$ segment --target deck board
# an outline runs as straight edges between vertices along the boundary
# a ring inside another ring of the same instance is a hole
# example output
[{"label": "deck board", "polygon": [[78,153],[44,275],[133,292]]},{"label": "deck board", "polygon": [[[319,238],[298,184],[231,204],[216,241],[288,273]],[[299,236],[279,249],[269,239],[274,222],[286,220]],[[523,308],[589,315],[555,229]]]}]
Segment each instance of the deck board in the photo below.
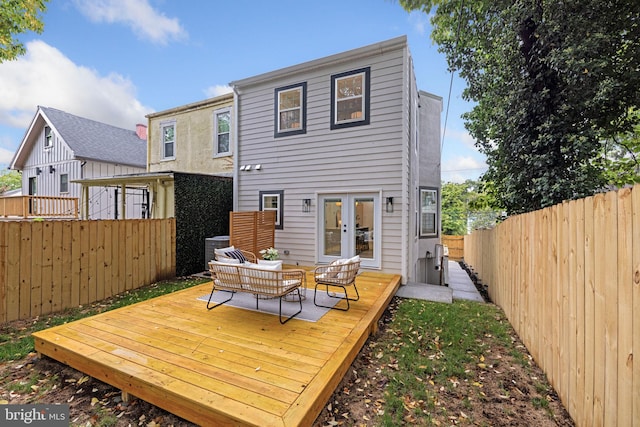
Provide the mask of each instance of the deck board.
[{"label": "deck board", "polygon": [[[331,310],[317,322],[308,322],[295,319],[282,326],[276,316],[224,306],[208,311],[205,303],[197,298],[210,292],[211,284],[205,284],[66,324],[34,333],[36,351],[195,423],[203,425],[296,426],[311,425],[317,417],[371,333],[399,285],[400,276],[365,271],[356,280],[361,299],[346,312]],[[308,289],[307,298],[313,298],[313,289]]]}]

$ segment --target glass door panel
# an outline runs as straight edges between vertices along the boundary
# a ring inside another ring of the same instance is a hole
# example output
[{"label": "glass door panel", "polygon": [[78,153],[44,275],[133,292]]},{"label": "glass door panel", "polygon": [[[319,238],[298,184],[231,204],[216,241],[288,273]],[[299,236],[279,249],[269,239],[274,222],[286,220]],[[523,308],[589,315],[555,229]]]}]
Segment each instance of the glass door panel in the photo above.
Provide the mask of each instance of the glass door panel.
[{"label": "glass door panel", "polygon": [[355,233],[353,237],[353,246],[355,249],[355,254],[360,255],[361,258],[374,258],[374,252],[373,237],[376,231],[375,222],[374,197],[353,197],[355,217]]},{"label": "glass door panel", "polygon": [[342,223],[342,198],[325,198],[322,205],[323,209],[322,216],[324,225],[322,229],[324,243],[322,246],[322,255],[326,257],[340,257],[342,253],[342,237],[341,233]]},{"label": "glass door panel", "polygon": [[381,210],[379,193],[375,193],[365,194],[348,194],[320,195],[319,202],[319,211],[318,262],[329,262],[341,258],[349,258],[359,254],[362,261],[362,266],[375,267],[380,267],[380,250],[379,239]]}]

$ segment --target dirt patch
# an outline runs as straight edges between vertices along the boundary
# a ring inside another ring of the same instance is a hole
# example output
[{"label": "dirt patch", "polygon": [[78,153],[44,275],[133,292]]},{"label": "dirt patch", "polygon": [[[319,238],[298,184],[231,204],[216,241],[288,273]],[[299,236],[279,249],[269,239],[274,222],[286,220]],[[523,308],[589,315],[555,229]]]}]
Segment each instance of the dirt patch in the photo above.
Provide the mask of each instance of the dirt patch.
[{"label": "dirt patch", "polygon": [[120,391],[67,366],[48,358],[38,359],[35,354],[18,362],[8,363],[0,366],[0,377],[2,384],[0,391],[0,400],[11,404],[54,403],[69,404],[71,425],[78,426],[179,426],[183,427],[195,425],[189,422],[141,400],[133,398],[128,402],[123,402]]},{"label": "dirt patch", "polygon": [[[478,378],[482,383],[471,381],[461,381],[452,386],[436,384],[430,386],[439,393],[434,409],[425,402],[404,400],[405,425],[426,425],[443,426],[466,425],[491,426],[575,426],[574,422],[553,390],[548,384],[544,373],[533,361],[526,348],[518,339],[512,349],[494,345],[491,349],[491,357],[475,368],[470,377]],[[379,426],[384,410],[385,387],[395,366],[380,363],[376,354],[381,350],[377,344],[388,333],[387,326],[393,318],[394,305],[400,302],[396,297],[381,320],[379,333],[369,339],[316,421],[313,427],[336,426]],[[415,415],[416,410],[429,415],[418,420]],[[530,362],[524,366],[518,361],[525,357]]]}]

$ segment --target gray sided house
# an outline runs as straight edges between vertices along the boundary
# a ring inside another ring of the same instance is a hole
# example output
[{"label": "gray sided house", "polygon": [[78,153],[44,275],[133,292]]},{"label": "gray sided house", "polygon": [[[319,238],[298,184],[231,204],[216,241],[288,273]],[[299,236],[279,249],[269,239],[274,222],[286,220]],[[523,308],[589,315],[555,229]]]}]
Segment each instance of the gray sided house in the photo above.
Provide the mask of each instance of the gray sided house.
[{"label": "gray sided house", "polygon": [[435,247],[440,241],[440,125],[442,98],[418,90],[406,36],[379,43],[233,82],[236,143],[234,169],[234,211],[276,210],[276,247],[285,263],[304,265],[328,263],[335,259],[360,255],[362,268],[400,274],[405,282],[440,283]]},{"label": "gray sided house", "polygon": [[[67,113],[57,109],[39,106],[35,115],[10,165],[10,169],[22,170],[22,191],[24,195],[71,197],[81,199],[81,185],[73,181],[117,175],[140,173],[146,171],[146,125],[140,125],[134,130],[124,129]],[[122,194],[118,187],[89,188],[87,200],[80,200],[84,206],[88,206],[88,218],[93,219],[141,218],[146,216],[148,195],[144,190],[127,193],[126,210],[123,216],[121,199]]]}]

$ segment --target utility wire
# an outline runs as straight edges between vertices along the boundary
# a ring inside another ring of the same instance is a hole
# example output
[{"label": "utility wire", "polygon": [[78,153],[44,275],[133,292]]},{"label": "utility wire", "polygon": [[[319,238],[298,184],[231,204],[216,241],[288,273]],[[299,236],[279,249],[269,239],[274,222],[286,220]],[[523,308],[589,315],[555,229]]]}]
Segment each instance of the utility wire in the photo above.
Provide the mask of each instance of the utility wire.
[{"label": "utility wire", "polygon": [[[441,146],[441,152],[443,151],[445,135],[446,135],[447,126],[449,111],[451,100],[452,87],[453,83],[455,69],[451,70],[450,82],[449,86],[447,103],[445,115],[445,119],[443,132]],[[462,17],[462,13],[464,5],[464,0],[460,0],[460,8],[458,18],[456,34],[455,42],[456,48],[459,41]]]}]

